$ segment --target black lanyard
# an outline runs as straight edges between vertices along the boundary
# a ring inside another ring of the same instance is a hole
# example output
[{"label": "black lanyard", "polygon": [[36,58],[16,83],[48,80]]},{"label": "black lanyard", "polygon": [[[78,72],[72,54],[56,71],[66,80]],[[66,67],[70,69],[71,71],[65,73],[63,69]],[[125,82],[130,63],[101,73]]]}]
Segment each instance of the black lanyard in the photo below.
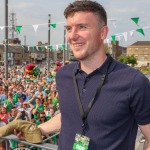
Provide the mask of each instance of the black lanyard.
[{"label": "black lanyard", "polygon": [[83,122],[82,127],[82,134],[85,135],[85,131],[86,121],[89,113],[94,103],[96,98],[100,92],[106,78],[108,74],[108,71],[113,61],[113,59],[111,56],[109,62],[106,72],[104,74],[103,73],[97,88],[96,91],[95,95],[94,96],[91,100],[86,110],[87,111],[84,111],[83,106],[81,102],[80,96],[79,95],[79,91],[76,79],[75,72],[73,75],[74,84],[76,95],[79,108],[80,112],[80,115]]}]

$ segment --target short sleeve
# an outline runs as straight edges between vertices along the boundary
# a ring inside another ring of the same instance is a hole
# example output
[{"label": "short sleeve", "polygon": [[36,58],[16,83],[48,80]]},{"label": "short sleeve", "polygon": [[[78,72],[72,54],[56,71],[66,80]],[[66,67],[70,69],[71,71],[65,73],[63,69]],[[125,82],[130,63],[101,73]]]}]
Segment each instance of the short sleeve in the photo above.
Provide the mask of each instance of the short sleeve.
[{"label": "short sleeve", "polygon": [[146,76],[139,72],[138,72],[134,78],[131,89],[130,98],[130,108],[133,113],[134,116],[136,121],[137,121],[137,124],[141,125],[145,125],[150,123],[150,81],[145,77]]}]

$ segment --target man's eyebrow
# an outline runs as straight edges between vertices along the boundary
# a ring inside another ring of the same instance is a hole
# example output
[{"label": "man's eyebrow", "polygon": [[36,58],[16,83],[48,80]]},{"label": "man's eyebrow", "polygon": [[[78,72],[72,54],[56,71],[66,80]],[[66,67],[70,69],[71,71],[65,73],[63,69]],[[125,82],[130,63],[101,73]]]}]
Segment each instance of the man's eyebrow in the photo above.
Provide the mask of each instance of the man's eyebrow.
[{"label": "man's eyebrow", "polygon": [[[74,26],[88,26],[88,24],[84,23],[79,23],[81,24],[77,24]],[[73,26],[67,25],[63,26],[66,28],[71,27]]]},{"label": "man's eyebrow", "polygon": [[71,26],[66,25],[63,27],[67,28]]}]

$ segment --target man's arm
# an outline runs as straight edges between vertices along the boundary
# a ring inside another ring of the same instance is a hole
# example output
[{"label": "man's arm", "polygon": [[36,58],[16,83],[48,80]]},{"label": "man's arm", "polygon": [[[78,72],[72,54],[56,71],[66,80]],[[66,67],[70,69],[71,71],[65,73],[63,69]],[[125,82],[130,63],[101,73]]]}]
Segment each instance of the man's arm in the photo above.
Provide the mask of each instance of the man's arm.
[{"label": "man's arm", "polygon": [[139,125],[140,128],[142,133],[143,133],[145,140],[146,140],[144,144],[143,150],[150,150],[150,124],[146,124],[148,125]]},{"label": "man's arm", "polygon": [[42,133],[42,135],[44,135],[54,133],[59,132],[61,127],[61,113],[60,113],[48,121],[39,125],[38,127],[39,127]]}]

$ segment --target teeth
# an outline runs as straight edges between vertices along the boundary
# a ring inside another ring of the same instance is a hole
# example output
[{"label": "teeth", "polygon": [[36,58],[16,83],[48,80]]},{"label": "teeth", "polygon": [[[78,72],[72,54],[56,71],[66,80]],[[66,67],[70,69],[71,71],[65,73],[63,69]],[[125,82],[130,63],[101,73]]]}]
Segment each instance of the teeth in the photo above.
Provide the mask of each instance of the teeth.
[{"label": "teeth", "polygon": [[74,46],[78,46],[76,47],[81,46],[82,46],[82,44],[74,44]]}]

